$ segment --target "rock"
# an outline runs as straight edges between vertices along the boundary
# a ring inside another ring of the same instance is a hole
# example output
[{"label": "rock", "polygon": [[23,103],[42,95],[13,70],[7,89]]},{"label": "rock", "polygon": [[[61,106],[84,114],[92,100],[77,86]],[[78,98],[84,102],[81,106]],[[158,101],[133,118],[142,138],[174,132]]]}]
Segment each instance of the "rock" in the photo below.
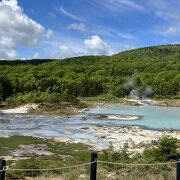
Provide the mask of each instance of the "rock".
[{"label": "rock", "polygon": [[83,179],[83,180],[87,178],[87,175],[85,174],[81,174],[79,177],[79,179]]},{"label": "rock", "polygon": [[99,138],[103,138],[103,139],[107,137],[104,135]]},{"label": "rock", "polygon": [[71,142],[71,139],[66,137],[55,137],[54,140],[54,142],[58,142],[65,143]]},{"label": "rock", "polygon": [[79,129],[85,130],[89,130],[91,128],[89,127],[83,127]]},{"label": "rock", "polygon": [[30,110],[35,110],[39,108],[39,104],[29,104],[25,107],[32,109]]},{"label": "rock", "polygon": [[139,147],[145,147],[145,142],[143,141],[139,143]]},{"label": "rock", "polygon": [[80,118],[83,120],[87,120],[87,118],[83,116],[83,117]]},{"label": "rock", "polygon": [[18,160],[19,159],[28,159],[30,157],[36,156],[36,155],[40,156],[47,155],[53,155],[53,153],[51,152],[46,144],[33,144],[29,145],[20,145],[19,148],[10,153],[10,154],[13,158]]},{"label": "rock", "polygon": [[156,140],[152,140],[151,143],[153,146],[158,145],[158,141]]},{"label": "rock", "polygon": [[75,158],[73,156],[69,155],[59,155],[60,158],[64,161],[68,160],[66,159],[70,159]]},{"label": "rock", "polygon": [[112,179],[116,179],[117,177],[115,172],[111,172],[105,176],[108,178],[109,180],[109,178]]}]

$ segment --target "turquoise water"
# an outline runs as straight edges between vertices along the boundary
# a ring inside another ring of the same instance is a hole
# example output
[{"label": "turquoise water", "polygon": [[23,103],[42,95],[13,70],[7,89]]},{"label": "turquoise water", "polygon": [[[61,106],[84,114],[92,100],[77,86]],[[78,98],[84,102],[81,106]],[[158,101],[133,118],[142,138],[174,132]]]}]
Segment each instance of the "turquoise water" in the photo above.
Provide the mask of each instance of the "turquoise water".
[{"label": "turquoise water", "polygon": [[147,106],[129,106],[115,105],[111,105],[111,106],[100,108],[92,108],[85,112],[88,114],[116,114],[129,115],[133,115],[142,116],[142,119],[138,120],[128,121],[123,121],[113,122],[116,124],[130,125],[134,125],[143,126],[149,129],[157,129],[161,130],[168,129],[180,130],[180,108],[178,107],[167,107]]},{"label": "turquoise water", "polygon": [[[95,135],[90,130],[85,131],[80,128],[86,127],[109,126],[135,125],[142,126],[148,129],[153,129],[160,130],[169,129],[180,130],[180,108],[170,107],[141,106],[131,106],[113,105],[108,107],[100,108],[93,108],[88,110],[84,112],[84,117],[78,116],[72,116],[68,117],[62,116],[40,116],[36,115],[4,114],[0,114],[0,136],[17,135],[23,135],[44,137],[48,137],[48,138],[60,136],[70,137],[72,139],[80,139],[90,141],[94,139]],[[106,119],[99,119],[99,115],[98,117],[97,114],[114,114],[131,115],[135,115],[142,116],[141,120],[126,121]]]}]

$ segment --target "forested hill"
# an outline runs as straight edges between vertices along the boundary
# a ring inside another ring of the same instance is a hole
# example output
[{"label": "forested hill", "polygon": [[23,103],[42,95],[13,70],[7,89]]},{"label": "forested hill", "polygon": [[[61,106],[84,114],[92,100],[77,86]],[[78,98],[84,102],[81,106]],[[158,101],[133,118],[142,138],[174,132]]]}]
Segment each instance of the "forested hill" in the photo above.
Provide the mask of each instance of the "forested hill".
[{"label": "forested hill", "polygon": [[134,58],[134,57],[142,59],[159,60],[172,60],[172,58],[180,60],[180,44],[175,44],[173,45],[167,45],[155,46],[142,48],[126,51],[113,56],[115,56],[121,58],[127,57],[128,58]]},{"label": "forested hill", "polygon": [[49,60],[9,61],[0,61],[0,99],[4,100],[11,96],[16,97],[20,96],[25,99],[29,99],[35,96],[46,98],[46,96],[53,96],[55,101],[58,97],[69,97],[69,95],[76,97],[79,96],[96,96],[102,94],[108,94],[120,97],[129,96],[137,96],[141,98],[149,96],[158,97],[174,97],[179,98],[180,86],[180,45],[165,45],[163,46],[157,46],[131,50],[127,51],[111,56],[88,56],[65,59],[66,60]]}]

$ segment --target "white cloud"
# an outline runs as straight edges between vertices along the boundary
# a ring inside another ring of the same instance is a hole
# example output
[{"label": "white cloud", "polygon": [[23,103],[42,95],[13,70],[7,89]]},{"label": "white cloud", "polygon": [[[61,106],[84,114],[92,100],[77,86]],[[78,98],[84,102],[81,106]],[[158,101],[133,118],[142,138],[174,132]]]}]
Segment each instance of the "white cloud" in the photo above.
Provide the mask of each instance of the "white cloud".
[{"label": "white cloud", "polygon": [[70,12],[69,12],[65,9],[64,8],[62,5],[60,8],[56,8],[57,11],[60,12],[66,16],[74,20],[79,21],[84,21],[83,18],[80,17]]},{"label": "white cloud", "polygon": [[93,55],[107,55],[108,53],[108,47],[107,45],[99,36],[95,35],[93,36],[91,36],[90,39],[85,39],[84,42],[85,47],[88,52],[88,54]]},{"label": "white cloud", "polygon": [[17,58],[17,54],[15,50],[10,48],[11,49],[0,47],[0,58],[3,59],[16,59]]},{"label": "white cloud", "polygon": [[86,33],[87,28],[85,24],[81,22],[82,23],[73,23],[67,26],[68,29],[79,31],[84,33],[85,31]]},{"label": "white cloud", "polygon": [[169,27],[166,31],[167,34],[176,34],[178,31],[176,27]]},{"label": "white cloud", "polygon": [[[116,4],[120,7],[129,8],[127,9],[131,8],[129,9],[135,9],[140,11],[144,11],[145,10],[144,7],[137,3],[131,0],[111,0],[115,3],[113,4]],[[108,0],[107,0],[107,1],[111,2]]]},{"label": "white cloud", "polygon": [[59,48],[61,52],[63,55],[68,57],[69,56],[72,54],[72,51],[68,46],[64,45],[60,45]]},{"label": "white cloud", "polygon": [[60,53],[60,57],[63,58],[68,58],[72,57],[79,56],[79,53],[73,51],[69,46],[65,45],[60,45],[59,47]]},{"label": "white cloud", "polygon": [[103,10],[109,13],[117,14],[121,13],[125,11],[136,11],[145,12],[145,8],[139,3],[136,2],[132,0],[102,0],[100,1],[92,0],[88,2],[92,4],[92,6],[96,6],[98,9]]},{"label": "white cloud", "polygon": [[173,1],[163,0],[149,0],[148,3],[150,7],[149,9],[150,9],[154,12],[156,17],[164,21],[165,21],[166,25],[165,27],[162,27],[162,24],[161,27],[157,28],[159,30],[155,30],[155,33],[161,35],[169,36],[170,35],[179,35],[180,33],[180,13],[179,9],[180,5],[180,1],[172,0]]},{"label": "white cloud", "polygon": [[156,15],[165,19],[168,18],[174,18],[176,19],[180,14],[179,9],[180,1],[174,0],[151,0],[147,1],[148,5],[153,8],[149,8],[156,12]]},{"label": "white cloud", "polygon": [[36,59],[40,58],[40,54],[37,52],[35,52],[31,58],[28,59]]},{"label": "white cloud", "polygon": [[133,35],[129,33],[119,32],[117,34],[120,38],[132,40],[132,39],[136,39],[137,38]]},{"label": "white cloud", "polygon": [[15,43],[12,38],[6,36],[2,36],[1,38],[0,36],[0,47],[4,47],[9,48],[15,47],[16,44]]},{"label": "white cloud", "polygon": [[18,6],[17,1],[18,0],[2,0],[1,4],[4,5],[6,5],[10,7],[14,10],[16,11],[20,11],[22,9]]},{"label": "white cloud", "polygon": [[53,35],[53,31],[50,29],[48,29],[46,35],[47,39],[50,39]]},{"label": "white cloud", "polygon": [[176,26],[168,26],[170,27],[165,27],[157,28],[152,31],[152,33],[163,36],[167,37],[172,36],[176,36],[180,35],[180,26],[174,27]]},{"label": "white cloud", "polygon": [[30,18],[24,13],[22,8],[18,5],[17,0],[2,0],[2,2],[0,2],[0,47],[0,59],[12,59],[17,58],[17,54],[15,50],[18,45],[22,45],[28,47],[32,47],[38,43],[43,37],[45,33],[45,31],[44,27],[35,21]]}]

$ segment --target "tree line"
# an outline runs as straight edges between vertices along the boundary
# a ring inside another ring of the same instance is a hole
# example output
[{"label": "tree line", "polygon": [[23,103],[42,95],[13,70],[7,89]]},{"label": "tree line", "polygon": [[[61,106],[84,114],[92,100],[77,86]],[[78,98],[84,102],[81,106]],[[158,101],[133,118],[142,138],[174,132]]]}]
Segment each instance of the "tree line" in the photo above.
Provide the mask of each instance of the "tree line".
[{"label": "tree line", "polygon": [[138,49],[127,51],[111,56],[88,56],[65,59],[66,60],[37,60],[23,61],[19,60],[11,61],[0,61],[0,100],[3,101],[10,97],[16,97],[22,95],[42,93],[47,94],[58,94],[62,96],[81,97],[97,96],[101,94],[108,94],[119,97],[129,96],[134,95],[140,98],[147,97],[174,97],[179,98],[180,86],[180,45],[168,45],[166,46],[158,46]]}]

